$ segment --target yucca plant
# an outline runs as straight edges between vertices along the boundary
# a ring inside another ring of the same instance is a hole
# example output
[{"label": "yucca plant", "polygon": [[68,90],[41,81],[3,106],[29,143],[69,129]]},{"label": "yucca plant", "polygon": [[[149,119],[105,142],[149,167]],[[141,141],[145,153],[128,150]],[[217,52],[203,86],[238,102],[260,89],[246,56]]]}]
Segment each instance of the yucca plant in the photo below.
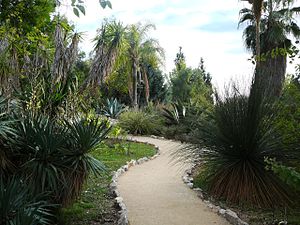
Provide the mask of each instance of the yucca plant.
[{"label": "yucca plant", "polygon": [[23,183],[21,179],[16,177],[12,177],[12,178],[5,182],[1,178],[0,183],[0,224],[7,225],[50,225],[54,218],[51,212],[56,206],[51,204],[44,200],[45,195],[33,195],[30,188]]},{"label": "yucca plant", "polygon": [[113,119],[117,119],[119,116],[126,108],[123,104],[119,103],[117,99],[116,98],[112,99],[114,98],[110,99],[106,99],[106,105],[105,103],[102,109],[102,113],[106,116]]},{"label": "yucca plant", "polygon": [[8,137],[16,135],[15,134],[15,132],[13,128],[14,119],[10,118],[7,112],[7,107],[8,103],[7,99],[0,95],[0,176],[7,176],[14,168],[14,166],[11,160],[11,153],[12,153],[6,144]]},{"label": "yucca plant", "polygon": [[101,143],[107,136],[110,130],[110,126],[106,121],[102,121],[98,118],[89,120],[80,118],[78,118],[73,121],[65,121],[65,124],[68,129],[66,139],[66,146],[64,152],[64,157],[63,159],[65,168],[66,168],[65,172],[66,184],[63,190],[63,197],[62,201],[64,205],[68,204],[79,196],[82,190],[83,185],[87,178],[90,172],[95,175],[99,175],[106,169],[102,162],[99,161],[92,157],[89,153],[97,148],[99,148]]},{"label": "yucca plant", "polygon": [[178,125],[186,115],[186,109],[184,105],[177,103],[172,103],[171,105],[171,109],[164,107],[163,110],[162,115],[165,117],[167,125]]},{"label": "yucca plant", "polygon": [[241,204],[251,204],[260,207],[273,207],[286,205],[290,203],[289,193],[288,189],[277,177],[272,171],[266,170],[265,158],[274,158],[286,161],[300,156],[295,154],[294,149],[283,145],[280,137],[277,132],[276,128],[271,125],[270,121],[274,118],[276,110],[259,98],[261,95],[255,93],[249,98],[240,94],[235,87],[233,93],[222,99],[217,96],[214,110],[210,117],[200,122],[198,126],[198,130],[195,134],[198,145],[185,147],[184,151],[178,151],[179,156],[184,160],[201,161],[202,168],[206,168],[208,185],[208,191],[215,197],[219,199],[224,199],[229,202]]},{"label": "yucca plant", "polygon": [[32,189],[33,193],[37,194],[45,192],[50,192],[56,200],[60,194],[60,190],[63,183],[64,176],[63,171],[64,167],[63,162],[64,150],[66,131],[60,127],[46,116],[41,115],[37,116],[33,114],[27,114],[22,118],[21,118],[16,127],[17,133],[17,138],[11,141],[11,145],[16,149],[19,155],[21,173],[26,183],[32,184]]}]

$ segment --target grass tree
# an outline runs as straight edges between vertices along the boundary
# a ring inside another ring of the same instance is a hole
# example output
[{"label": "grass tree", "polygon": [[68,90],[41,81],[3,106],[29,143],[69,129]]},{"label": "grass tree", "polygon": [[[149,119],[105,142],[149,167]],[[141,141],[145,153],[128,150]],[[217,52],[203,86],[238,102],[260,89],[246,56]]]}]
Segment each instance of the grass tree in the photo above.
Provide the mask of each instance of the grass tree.
[{"label": "grass tree", "polygon": [[111,74],[113,70],[123,44],[125,43],[124,40],[126,27],[120,22],[114,21],[116,20],[110,21],[106,20],[102,25],[102,27],[98,30],[98,34],[95,39],[96,43],[94,50],[95,54],[92,63],[89,74],[83,84],[82,89],[89,87],[95,88],[101,86],[107,77]]},{"label": "grass tree", "polygon": [[[244,32],[245,46],[257,56],[257,62],[254,83],[260,87],[258,88],[264,88],[268,94],[268,96],[280,96],[285,77],[287,62],[287,57],[286,53],[283,49],[289,50],[293,45],[290,36],[294,36],[296,39],[300,37],[300,29],[296,22],[294,15],[300,12],[300,7],[292,7],[291,1],[282,0],[276,1],[273,0],[263,1],[263,7],[261,10],[260,16],[257,15],[256,8],[251,9],[245,8],[240,11],[241,15],[240,23],[246,23],[249,25],[245,28]],[[259,17],[259,23],[257,20]]]}]

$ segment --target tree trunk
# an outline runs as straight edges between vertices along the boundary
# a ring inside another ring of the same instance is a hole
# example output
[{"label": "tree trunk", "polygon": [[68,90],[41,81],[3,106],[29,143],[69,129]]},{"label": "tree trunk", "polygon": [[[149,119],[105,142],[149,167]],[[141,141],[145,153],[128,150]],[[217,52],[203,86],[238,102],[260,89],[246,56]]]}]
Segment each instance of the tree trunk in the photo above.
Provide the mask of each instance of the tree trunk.
[{"label": "tree trunk", "polygon": [[134,60],[133,65],[133,74],[132,87],[132,91],[133,95],[132,100],[133,101],[132,104],[134,108],[138,108],[138,101],[137,103],[138,99],[137,86],[137,79],[138,79],[137,75],[138,71],[137,64]]},{"label": "tree trunk", "polygon": [[263,96],[264,97],[271,98],[278,97],[282,94],[281,93],[285,79],[286,69],[287,65],[287,61],[286,56],[283,56],[279,55],[272,58],[271,56],[266,59],[266,61],[260,63],[259,67],[256,68],[255,75],[254,86],[261,89]]}]

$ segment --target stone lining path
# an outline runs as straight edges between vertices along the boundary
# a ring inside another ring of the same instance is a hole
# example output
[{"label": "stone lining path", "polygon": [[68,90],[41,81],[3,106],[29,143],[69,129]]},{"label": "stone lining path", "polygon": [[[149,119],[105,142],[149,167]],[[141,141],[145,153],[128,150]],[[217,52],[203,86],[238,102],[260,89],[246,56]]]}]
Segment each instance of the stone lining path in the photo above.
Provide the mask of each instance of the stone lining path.
[{"label": "stone lining path", "polygon": [[182,176],[186,168],[174,163],[170,163],[171,158],[170,154],[181,145],[180,143],[164,140],[155,139],[146,137],[135,137],[134,139],[143,142],[147,142],[156,145],[160,148],[161,154],[158,158],[140,165],[133,167],[129,171],[119,178],[118,189],[127,207],[130,225],[230,225],[227,221],[213,212],[198,198],[196,193],[187,187],[182,181]]}]

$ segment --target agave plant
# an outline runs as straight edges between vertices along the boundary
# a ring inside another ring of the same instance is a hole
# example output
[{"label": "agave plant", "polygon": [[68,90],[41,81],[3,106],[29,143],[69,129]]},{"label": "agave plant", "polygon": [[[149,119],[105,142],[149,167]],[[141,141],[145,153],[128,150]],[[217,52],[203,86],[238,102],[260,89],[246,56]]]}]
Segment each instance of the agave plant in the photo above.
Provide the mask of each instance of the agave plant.
[{"label": "agave plant", "polygon": [[163,108],[163,115],[166,119],[167,125],[178,125],[182,119],[186,116],[186,108],[182,104],[176,103],[172,103],[171,105],[171,109],[165,108]]},{"label": "agave plant", "polygon": [[36,196],[32,194],[30,188],[23,183],[19,178],[14,177],[5,183],[2,178],[0,181],[0,224],[7,225],[45,225],[52,224],[51,221],[54,218],[51,212],[56,206],[42,199],[46,196],[40,195]]},{"label": "agave plant", "polygon": [[214,197],[224,199],[230,202],[242,204],[252,204],[261,207],[272,207],[286,205],[290,203],[290,195],[288,187],[284,185],[272,171],[266,170],[265,158],[275,158],[285,162],[300,156],[295,154],[294,149],[283,146],[281,138],[276,129],[270,122],[274,118],[276,110],[272,106],[268,105],[261,99],[252,97],[250,98],[242,95],[235,89],[233,94],[222,99],[217,97],[214,111],[209,120],[203,120],[198,125],[198,130],[195,134],[198,146],[188,146],[182,151],[177,152],[181,159],[191,161],[200,160],[202,163],[202,168],[206,168],[206,176],[209,186],[208,190]]},{"label": "agave plant", "polygon": [[91,171],[95,175],[99,175],[105,170],[105,166],[99,161],[92,157],[89,153],[100,146],[100,144],[107,136],[110,130],[109,124],[105,121],[101,121],[98,119],[94,119],[90,120],[78,118],[71,122],[65,121],[66,128],[68,128],[67,133],[66,146],[64,151],[64,155],[63,159],[65,168],[68,168],[65,171],[66,184],[64,188],[62,201],[65,206],[80,195],[83,185]]},{"label": "agave plant", "polygon": [[125,108],[125,106],[123,104],[119,103],[117,99],[115,98],[113,99],[107,99],[105,104],[102,110],[102,113],[106,116],[113,119],[117,119],[122,112],[124,112]]}]

